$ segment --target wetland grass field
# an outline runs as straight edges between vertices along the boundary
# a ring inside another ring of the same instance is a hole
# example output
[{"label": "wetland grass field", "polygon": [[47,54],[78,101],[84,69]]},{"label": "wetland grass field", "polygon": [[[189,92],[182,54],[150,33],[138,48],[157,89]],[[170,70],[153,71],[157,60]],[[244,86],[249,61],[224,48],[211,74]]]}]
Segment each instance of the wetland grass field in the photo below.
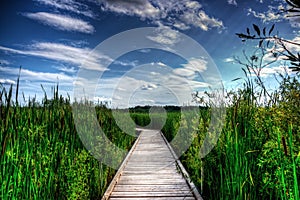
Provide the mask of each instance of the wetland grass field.
[{"label": "wetland grass field", "polygon": [[[168,140],[172,141],[180,126],[191,133],[193,141],[189,148],[180,158],[204,199],[243,199],[247,200],[260,199],[266,199],[299,200],[300,164],[300,89],[299,76],[282,78],[281,86],[272,95],[272,99],[262,105],[258,95],[251,86],[251,82],[245,83],[243,88],[236,91],[227,93],[226,118],[221,135],[212,151],[201,160],[199,156],[199,150],[207,133],[210,119],[210,109],[209,104],[199,109],[199,119],[181,116],[180,107],[166,107],[167,118],[162,130]],[[53,98],[48,98],[46,94],[42,102],[38,102],[33,99],[26,100],[27,104],[19,105],[18,100],[18,84],[10,87],[2,86],[0,92],[0,130],[1,154],[0,199],[100,199],[116,171],[99,162],[85,149],[76,131],[72,115],[72,108],[70,98],[65,98],[59,95],[57,86],[54,90]],[[118,147],[129,150],[136,138],[126,134],[117,125],[112,114],[112,110],[103,105],[95,106],[99,123],[107,136]],[[149,106],[130,109],[131,117],[137,125],[142,126],[149,124]],[[158,112],[151,115],[159,122],[161,114]],[[156,128],[154,122],[151,128]]]}]

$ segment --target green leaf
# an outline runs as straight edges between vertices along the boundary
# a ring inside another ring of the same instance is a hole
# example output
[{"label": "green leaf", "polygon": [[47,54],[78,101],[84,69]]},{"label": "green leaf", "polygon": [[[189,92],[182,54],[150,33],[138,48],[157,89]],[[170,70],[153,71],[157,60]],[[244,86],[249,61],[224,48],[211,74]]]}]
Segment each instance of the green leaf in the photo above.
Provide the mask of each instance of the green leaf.
[{"label": "green leaf", "polygon": [[286,0],[286,3],[293,7],[295,7],[295,6],[294,2],[289,1],[291,0]]},{"label": "green leaf", "polygon": [[260,40],[259,43],[259,47],[261,47],[263,42],[263,40]]},{"label": "green leaf", "polygon": [[242,68],[243,71],[246,77],[248,76],[248,74],[244,68]]},{"label": "green leaf", "polygon": [[267,42],[267,49],[269,47],[270,41],[269,39]]},{"label": "green leaf", "polygon": [[292,62],[290,63],[295,66],[300,66],[300,63]]},{"label": "green leaf", "polygon": [[269,31],[269,36],[271,34],[274,29],[275,25],[274,23]]},{"label": "green leaf", "polygon": [[232,82],[242,79],[240,78],[236,78],[230,81],[232,81]]},{"label": "green leaf", "polygon": [[260,30],[258,26],[254,24],[253,23],[253,27],[256,32],[257,32],[258,36],[260,36]]}]

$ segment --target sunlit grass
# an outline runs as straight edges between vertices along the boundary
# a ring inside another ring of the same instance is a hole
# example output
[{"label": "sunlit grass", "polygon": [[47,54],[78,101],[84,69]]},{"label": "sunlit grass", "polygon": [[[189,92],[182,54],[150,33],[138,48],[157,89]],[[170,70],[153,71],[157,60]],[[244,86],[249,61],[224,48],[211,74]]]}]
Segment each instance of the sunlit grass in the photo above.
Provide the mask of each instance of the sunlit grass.
[{"label": "sunlit grass", "polygon": [[[100,163],[89,154],[82,144],[77,134],[73,120],[70,99],[58,96],[58,88],[54,89],[54,99],[47,99],[46,93],[42,103],[35,102],[34,100],[28,100],[27,105],[20,106],[17,101],[13,101],[13,87],[10,87],[7,92],[3,87],[0,93],[0,128],[1,154],[0,163],[1,167],[0,186],[1,190],[0,199],[100,199],[116,171]],[[106,133],[116,145],[125,149],[129,149],[135,138],[127,136],[117,127],[114,121],[110,110],[101,106],[96,108],[99,121],[105,128]]]}]

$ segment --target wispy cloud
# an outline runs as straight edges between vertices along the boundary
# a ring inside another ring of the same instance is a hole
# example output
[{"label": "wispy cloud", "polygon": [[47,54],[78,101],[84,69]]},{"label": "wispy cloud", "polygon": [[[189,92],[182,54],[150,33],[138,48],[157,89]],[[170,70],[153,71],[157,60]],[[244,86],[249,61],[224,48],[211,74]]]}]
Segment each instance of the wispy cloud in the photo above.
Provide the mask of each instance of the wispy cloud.
[{"label": "wispy cloud", "polygon": [[[262,69],[261,69],[260,73],[260,77],[264,77],[265,78],[273,76],[277,74],[280,74],[291,73],[291,69],[290,71],[286,66],[275,66],[273,67],[266,67]],[[252,76],[256,76],[254,72],[252,72]]]},{"label": "wispy cloud", "polygon": [[[268,63],[273,61],[276,60],[286,60],[286,57],[283,55],[286,54],[286,50],[282,47],[276,47],[275,46],[268,49],[267,50],[268,54],[267,52],[265,56],[264,57],[264,62]],[[300,52],[300,48],[299,45],[297,45],[287,42],[283,41],[284,46],[292,53],[296,55],[297,55],[298,52]],[[296,36],[296,37],[290,40],[292,42],[298,44],[300,44],[300,36]],[[276,49],[276,51],[281,52],[281,53],[275,56],[274,55],[273,51],[274,53],[275,47]]]},{"label": "wispy cloud", "polygon": [[6,79],[0,78],[0,84],[7,84],[11,85],[12,84],[16,84],[16,81],[10,79]]},{"label": "wispy cloud", "polygon": [[290,17],[289,20],[290,23],[293,28],[298,28],[299,30],[300,26],[300,18],[298,17]]},{"label": "wispy cloud", "polygon": [[236,0],[227,0],[228,4],[237,6],[237,4]]},{"label": "wispy cloud", "polygon": [[205,60],[201,59],[190,59],[187,64],[182,64],[183,68],[177,68],[173,70],[173,73],[177,75],[178,76],[188,77],[192,77],[195,76],[196,73],[205,71],[207,68],[207,62]]},{"label": "wispy cloud", "polygon": [[59,43],[39,42],[40,43],[35,43],[29,46],[28,45],[26,50],[22,50],[16,49],[0,46],[0,51],[3,51],[7,53],[19,54],[21,55],[34,56],[48,59],[59,62],[62,62],[75,65],[80,67],[84,62],[84,67],[89,69],[102,71],[106,69],[101,66],[101,63],[113,62],[108,56],[102,55],[98,53],[92,53],[90,48],[81,48],[70,46],[63,44]]},{"label": "wispy cloud", "polygon": [[191,25],[206,31],[211,28],[225,28],[222,21],[210,16],[203,10],[202,5],[198,1],[188,0],[181,1],[173,0],[166,1],[154,0],[133,0],[129,1],[117,0],[112,1],[108,0],[100,0],[100,4],[103,11],[107,11],[132,16],[137,16],[143,20],[147,19],[152,21],[152,23],[166,25],[175,28],[183,30],[189,29]]},{"label": "wispy cloud", "polygon": [[248,9],[248,15],[252,15],[257,18],[262,20],[264,23],[273,22],[279,22],[283,20],[287,20],[293,28],[299,28],[300,26],[300,22],[299,17],[290,17],[291,13],[280,13],[280,11],[290,9],[291,7],[284,2],[286,1],[273,1],[278,4],[274,5],[269,5],[267,10],[263,12],[258,12],[251,8]]},{"label": "wispy cloud", "polygon": [[227,57],[229,58],[225,58],[223,61],[223,62],[228,63],[233,63],[235,61],[233,57]]},{"label": "wispy cloud", "polygon": [[142,19],[156,19],[160,18],[160,13],[161,15],[159,8],[154,7],[148,0],[133,0],[129,1],[117,0],[112,1],[106,0],[100,0],[100,4],[102,4],[102,10],[107,11],[123,14],[131,16],[137,16],[141,18]]},{"label": "wispy cloud", "polygon": [[283,18],[280,14],[279,15],[277,10],[277,12],[271,7],[269,7],[269,10],[265,12],[258,12],[254,10],[251,8],[248,9],[248,15],[252,15],[257,18],[261,19],[264,23],[269,22],[277,22],[282,20]]},{"label": "wispy cloud", "polygon": [[[0,83],[5,84],[16,84],[17,77],[20,75],[19,94],[24,92],[25,102],[30,96],[31,98],[35,97],[37,101],[41,101],[44,97],[44,93],[40,85],[42,85],[50,99],[53,92],[52,88],[58,84],[59,86],[59,93],[65,96],[69,94],[72,99],[73,84],[75,78],[74,75],[68,75],[64,73],[60,73],[40,72],[24,68],[21,69],[21,73],[19,75],[19,68],[10,67],[6,67],[0,66]],[[25,103],[21,97],[21,95],[19,95],[19,101]],[[5,78],[10,77],[12,78]]]},{"label": "wispy cloud", "polygon": [[81,20],[82,19],[73,18],[69,16],[58,14],[43,12],[39,12],[35,13],[24,13],[23,15],[29,18],[37,21],[45,25],[47,25],[59,30],[68,31],[78,32],[92,34],[95,30],[93,26],[88,22]]},{"label": "wispy cloud", "polygon": [[[95,81],[88,79],[78,81],[85,84],[79,86],[83,87],[87,98],[91,100],[103,99],[112,101],[112,106],[120,108],[125,107],[139,105],[155,105],[172,104],[183,105],[183,103],[192,104],[192,99],[191,92],[207,89],[209,85],[195,77],[186,77],[173,73],[173,68],[168,67],[166,64],[159,62],[156,63],[151,63],[148,65],[138,67],[131,70],[127,73],[120,77],[104,78],[97,80],[98,85],[96,91],[93,85],[93,81],[95,85]],[[181,68],[184,69],[183,65]]]},{"label": "wispy cloud", "polygon": [[[21,69],[21,71],[20,76],[21,80],[26,80],[32,82],[38,81],[49,82],[54,82],[54,83],[58,81],[61,82],[67,82],[72,83],[73,79],[73,76],[69,76],[63,73],[56,73],[42,72],[38,72],[27,69]],[[0,70],[1,74],[7,74],[5,75],[15,76],[15,77],[19,75],[19,70],[18,68],[8,67],[1,67],[0,65]]]},{"label": "wispy cloud", "polygon": [[179,31],[174,30],[167,26],[160,24],[159,29],[158,27],[157,32],[155,35],[147,36],[147,38],[157,43],[169,46],[173,46],[174,45],[180,41],[180,36],[178,32]]},{"label": "wispy cloud", "polygon": [[0,60],[0,64],[3,65],[9,65],[11,63],[9,61],[5,60]]},{"label": "wispy cloud", "polygon": [[138,65],[138,60],[132,61],[123,61],[117,60],[112,63],[114,64],[124,66],[130,66],[134,67]]},{"label": "wispy cloud", "polygon": [[64,72],[72,74],[76,73],[78,70],[75,69],[75,67],[59,66],[54,66],[54,68],[62,72]]},{"label": "wispy cloud", "polygon": [[71,0],[34,0],[37,2],[41,4],[63,10],[69,11],[74,13],[83,15],[89,17],[93,18],[95,17],[94,13],[90,10],[89,6],[86,5],[77,1]]}]

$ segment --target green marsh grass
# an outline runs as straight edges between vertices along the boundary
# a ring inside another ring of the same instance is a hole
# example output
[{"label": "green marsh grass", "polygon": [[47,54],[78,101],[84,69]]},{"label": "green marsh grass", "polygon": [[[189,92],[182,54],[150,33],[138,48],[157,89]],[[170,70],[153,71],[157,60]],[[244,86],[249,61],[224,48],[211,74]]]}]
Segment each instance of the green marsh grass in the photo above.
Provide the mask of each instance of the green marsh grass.
[{"label": "green marsh grass", "polygon": [[[239,199],[243,200],[264,199],[299,200],[300,164],[300,113],[299,106],[300,88],[299,77],[293,78],[284,78],[278,90],[271,94],[272,100],[261,106],[261,96],[263,92],[258,90],[254,82],[249,79],[245,81],[244,88],[228,93],[229,102],[226,108],[226,118],[221,136],[213,150],[204,158],[200,159],[199,152],[204,139],[208,131],[211,111],[209,107],[199,109],[198,118],[194,112],[188,112],[183,117],[178,107],[167,107],[167,118],[162,130],[168,140],[172,141],[180,129],[188,133],[188,137],[181,140],[192,138],[192,143],[188,149],[180,158],[202,195],[204,199]],[[36,102],[34,98],[27,101],[26,105],[20,107],[12,87],[0,89],[0,128],[1,156],[0,160],[1,168],[0,184],[1,190],[0,199],[100,199],[105,190],[116,171],[100,163],[85,150],[77,134],[73,120],[70,99],[58,96],[58,86],[54,91],[53,98],[49,99],[46,94],[42,103]],[[111,110],[100,104],[96,109],[98,122],[109,139],[120,148],[129,150],[135,138],[124,134],[116,123]],[[149,108],[138,108],[129,110],[131,117],[138,126],[145,126],[150,123]],[[151,113],[155,122],[163,119],[159,113]],[[151,128],[157,128],[160,124],[153,123]],[[176,151],[177,145],[182,145],[182,143],[172,145]]]},{"label": "green marsh grass", "polygon": [[[262,105],[261,100],[263,94],[251,79],[247,79],[244,87],[237,91],[228,93],[227,98],[231,100],[226,109],[226,118],[222,133],[214,149],[204,158],[200,159],[199,154],[200,148],[207,133],[210,119],[210,108],[199,108],[199,114],[200,118],[198,123],[193,122],[193,118],[183,119],[179,110],[168,110],[166,122],[162,130],[169,141],[174,138],[180,126],[180,121],[184,120],[183,126],[190,132],[193,139],[192,145],[189,148],[180,158],[191,177],[201,193],[204,199],[238,199],[242,200],[263,199],[299,200],[300,162],[300,139],[299,135],[300,127],[300,109],[299,105],[300,89],[300,84],[294,76],[289,78],[284,78],[278,90],[271,94],[273,99],[270,99],[266,104]],[[148,125],[144,122],[149,122],[149,117],[145,111],[133,112],[132,117],[139,125]]]},{"label": "green marsh grass", "polygon": [[[0,186],[1,190],[0,199],[6,200],[11,199],[100,199],[114,175],[115,171],[94,159],[84,147],[76,131],[72,115],[72,110],[69,98],[64,98],[58,95],[58,85],[54,90],[53,98],[49,100],[45,93],[45,97],[41,103],[35,101],[34,99],[28,100],[26,105],[20,106],[17,100],[18,86],[18,82],[16,90],[16,99],[13,98],[13,85],[7,91],[3,86],[0,92],[0,132],[1,152],[0,163],[1,167]],[[96,110],[99,122],[104,128],[105,132],[116,145],[125,149],[129,149],[133,143],[134,138],[125,134],[119,129],[114,121],[110,110],[102,106],[97,106]]]}]

